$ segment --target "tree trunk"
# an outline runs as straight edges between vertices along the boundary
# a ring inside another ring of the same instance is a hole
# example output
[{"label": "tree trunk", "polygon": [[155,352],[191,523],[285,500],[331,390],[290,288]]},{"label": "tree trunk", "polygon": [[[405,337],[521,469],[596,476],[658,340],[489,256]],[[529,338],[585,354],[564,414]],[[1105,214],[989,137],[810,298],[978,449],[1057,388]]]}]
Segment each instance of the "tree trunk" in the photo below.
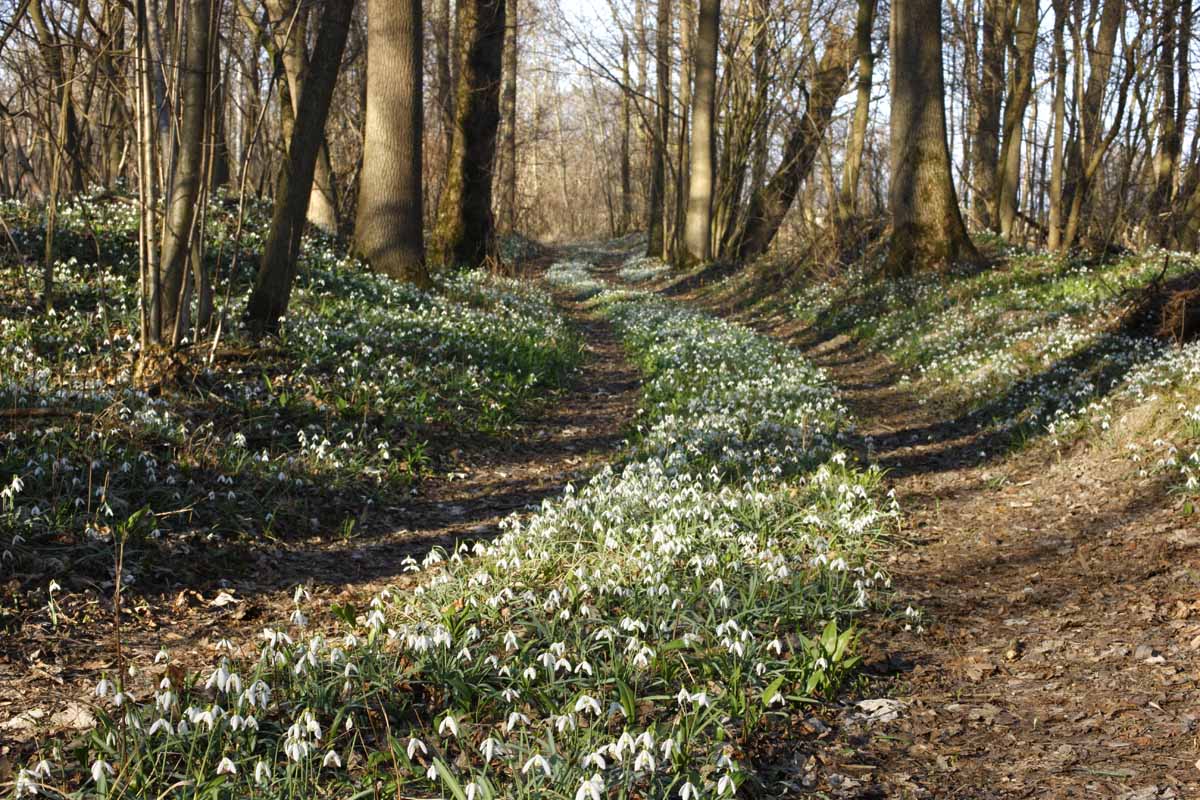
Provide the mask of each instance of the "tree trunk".
[{"label": "tree trunk", "polygon": [[226,122],[226,113],[228,93],[227,79],[228,71],[228,61],[221,68],[220,52],[214,54],[213,62],[217,70],[213,77],[212,103],[210,112],[212,117],[213,145],[212,165],[210,173],[210,189],[215,190],[228,184],[231,178],[230,158]]},{"label": "tree trunk", "polygon": [[504,161],[502,206],[504,211],[503,231],[512,235],[517,229],[517,181],[518,177],[517,162],[517,75],[519,66],[518,51],[518,11],[517,0],[507,0],[507,40],[504,53],[505,69],[505,78],[503,102],[505,111],[505,133],[503,145]]},{"label": "tree trunk", "polygon": [[450,0],[437,0],[437,13],[434,25],[435,59],[437,82],[437,102],[444,135],[446,139],[445,146],[448,153],[454,126],[454,92],[451,63],[452,55],[452,30],[454,26]]},{"label": "tree trunk", "polygon": [[176,139],[178,149],[169,183],[160,264],[161,271],[162,335],[167,346],[179,346],[189,327],[188,309],[192,286],[192,273],[198,266],[199,225],[204,191],[204,157],[210,60],[210,28],[212,4],[210,0],[186,0],[186,48],[183,55],[179,91],[181,110]]},{"label": "tree trunk", "polygon": [[[81,132],[72,92],[73,81],[68,79],[68,72],[64,62],[65,46],[47,24],[42,6],[43,0],[35,0],[29,4],[29,11],[37,36],[39,49],[49,78],[56,90],[55,106],[63,119],[56,124],[61,132],[54,146],[60,151],[60,156],[67,161],[67,189],[72,194],[82,192],[85,187],[85,170]],[[51,191],[56,191],[56,187],[51,187]]]},{"label": "tree trunk", "polygon": [[777,234],[803,183],[810,175],[835,106],[844,88],[849,75],[850,55],[850,41],[838,34],[827,45],[808,92],[808,106],[793,128],[786,143],[781,165],[765,186],[758,187],[751,197],[745,225],[731,250],[734,260],[740,263],[747,262],[765,253]]},{"label": "tree trunk", "polygon": [[1181,132],[1176,126],[1176,94],[1175,71],[1177,16],[1179,12],[1179,0],[1162,0],[1159,20],[1160,44],[1157,74],[1159,103],[1156,123],[1157,133],[1156,151],[1153,160],[1153,189],[1150,200],[1151,230],[1153,238],[1164,248],[1171,243],[1174,227],[1171,218],[1174,185],[1181,144]]},{"label": "tree trunk", "polygon": [[499,91],[501,82],[506,14],[505,0],[459,0],[458,26],[461,39],[454,139],[449,160],[446,182],[431,243],[431,257],[438,264],[473,268],[483,266],[494,251],[494,222],[492,208],[492,177],[499,120]]},{"label": "tree trunk", "polygon": [[[279,51],[287,80],[285,86],[281,85],[281,96],[287,98],[291,103],[281,103],[281,112],[284,119],[283,132],[285,143],[292,140],[292,128],[298,118],[300,101],[310,68],[307,46],[309,9],[303,5],[297,6],[288,0],[272,0],[271,7],[277,23],[276,47]],[[317,228],[331,235],[337,234],[339,227],[338,221],[336,181],[329,154],[327,142],[323,140],[319,148],[306,219]]]},{"label": "tree trunk", "polygon": [[843,228],[855,214],[864,146],[870,114],[870,107],[873,84],[874,54],[872,48],[872,36],[877,4],[877,0],[859,0],[855,29],[855,44],[857,56],[857,87],[855,109],[845,153],[842,178],[837,204],[838,226]]},{"label": "tree trunk", "polygon": [[1049,208],[1047,246],[1051,251],[1058,251],[1061,246],[1062,220],[1063,179],[1065,112],[1066,106],[1067,62],[1064,38],[1065,27],[1068,14],[1067,0],[1054,0],[1054,63],[1055,77],[1053,105],[1053,128],[1051,176],[1049,190]]},{"label": "tree trunk", "polygon": [[890,42],[893,105],[891,111],[891,203],[893,223],[886,268],[895,276],[921,270],[946,267],[958,261],[978,259],[962,219],[951,174],[951,161],[946,135],[942,54],[940,0],[894,0],[892,7]]},{"label": "tree trunk", "polygon": [[690,260],[702,263],[712,260],[712,211],[715,169],[714,163],[716,143],[715,129],[717,56],[720,32],[720,0],[701,0],[694,59],[695,67],[695,86],[692,110],[692,130],[686,226],[687,254]]},{"label": "tree trunk", "polygon": [[272,223],[264,249],[256,282],[247,307],[247,317],[252,327],[260,331],[274,331],[286,311],[295,274],[306,216],[326,123],[352,15],[354,0],[326,0],[312,60],[304,85],[288,150],[288,156],[281,168],[277,185]]},{"label": "tree trunk", "polygon": [[655,119],[655,129],[651,138],[650,179],[646,226],[648,233],[647,256],[665,258],[665,198],[667,182],[666,148],[670,132],[670,47],[671,15],[670,0],[657,0],[656,59],[657,105]]},{"label": "tree trunk", "polygon": [[679,167],[676,172],[675,241],[671,247],[677,258],[687,252],[686,233],[688,206],[688,183],[690,171],[689,135],[693,98],[692,71],[695,60],[693,53],[694,44],[692,35],[694,12],[694,0],[680,0],[679,13],[679,53],[678,78],[679,86],[678,101],[679,121],[676,132],[676,159]]},{"label": "tree trunk", "polygon": [[1003,123],[1003,134],[999,159],[1000,171],[995,202],[1000,232],[1006,240],[1010,239],[1017,216],[1018,186],[1020,179],[1020,154],[1024,115],[1031,99],[1039,12],[1037,0],[1018,0],[1019,5],[1017,23],[1014,31],[1015,45],[1015,63],[1010,71],[1010,86],[1005,105]]},{"label": "tree trunk", "polygon": [[630,50],[629,35],[622,31],[622,45],[621,130],[620,153],[621,208],[619,229],[621,234],[628,233],[632,224],[633,206],[631,167],[632,121]]},{"label": "tree trunk", "polygon": [[137,120],[139,221],[139,276],[141,315],[140,335],[143,349],[161,341],[162,317],[158,231],[156,216],[159,197],[159,135],[156,129],[157,117],[153,86],[154,50],[150,41],[148,15],[146,0],[135,0],[135,60],[136,92],[135,99]]},{"label": "tree trunk", "polygon": [[422,145],[423,141],[423,33],[421,0],[368,0],[367,94],[364,150],[355,231],[357,251],[373,270],[401,280],[427,286],[429,279],[425,264],[423,229]]},{"label": "tree trunk", "polygon": [[[1104,135],[1104,101],[1115,53],[1116,42],[1125,11],[1125,0],[1104,0],[1098,34],[1095,40],[1088,39],[1088,62],[1090,67],[1085,91],[1080,104],[1080,130],[1072,147],[1068,164],[1069,188],[1065,193],[1070,199],[1062,245],[1069,249],[1078,235],[1088,201],[1092,180],[1100,166],[1111,137]],[[1126,65],[1123,83],[1117,89],[1118,109],[1114,115],[1113,134],[1119,129],[1119,121],[1123,117],[1128,85],[1136,71],[1135,65]]]},{"label": "tree trunk", "polygon": [[972,213],[977,225],[991,229],[996,223],[995,200],[997,195],[996,180],[998,169],[998,158],[1001,104],[1005,87],[1004,71],[1005,44],[1007,37],[1007,2],[1003,0],[982,0],[982,40],[980,56],[980,75],[974,98],[975,114],[975,131],[971,149],[973,162],[971,171],[975,189]]}]

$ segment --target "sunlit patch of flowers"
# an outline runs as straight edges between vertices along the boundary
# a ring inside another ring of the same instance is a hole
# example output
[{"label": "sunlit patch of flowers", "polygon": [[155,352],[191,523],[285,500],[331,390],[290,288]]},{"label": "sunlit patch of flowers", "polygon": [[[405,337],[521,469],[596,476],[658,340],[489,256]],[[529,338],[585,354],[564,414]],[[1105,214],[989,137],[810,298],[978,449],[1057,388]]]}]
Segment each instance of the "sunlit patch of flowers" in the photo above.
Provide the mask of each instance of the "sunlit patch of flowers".
[{"label": "sunlit patch of flowers", "polygon": [[629,259],[622,265],[617,274],[620,279],[628,283],[635,284],[644,283],[661,278],[670,273],[670,266],[660,259],[641,255],[637,255]]},{"label": "sunlit patch of flowers", "polygon": [[[1144,402],[1155,391],[1183,392],[1176,399],[1157,397],[1170,405],[1189,402],[1186,387],[1195,385],[1197,352],[1195,344],[1177,350],[1157,339],[1124,331],[1116,323],[1132,290],[1198,269],[1193,255],[1150,251],[1099,265],[1073,261],[1049,254],[1014,254],[1001,266],[955,274],[924,275],[903,279],[869,277],[861,264],[842,275],[840,291],[819,280],[803,291],[795,306],[796,315],[830,331],[852,333],[864,344],[887,354],[905,370],[907,380],[921,385],[922,391],[972,414],[980,425],[1044,434],[1060,440],[1082,429],[1108,430],[1124,406]],[[1178,469],[1184,486],[1196,478],[1191,455],[1178,456],[1186,447],[1187,431],[1180,432],[1184,440],[1161,447],[1170,469]]]},{"label": "sunlit patch of flowers", "polygon": [[[0,576],[37,569],[74,575],[76,560],[105,564],[88,547],[109,544],[114,522],[149,507],[156,522],[139,533],[155,538],[171,533],[189,534],[201,548],[213,537],[304,534],[335,529],[345,520],[406,493],[432,465],[426,442],[437,431],[504,433],[521,411],[567,381],[581,355],[581,341],[543,290],[479,273],[445,276],[435,292],[425,292],[369,273],[321,237],[306,241],[291,308],[278,339],[257,347],[239,329],[255,254],[244,253],[213,364],[208,346],[187,353],[187,378],[156,395],[134,388],[131,374],[139,350],[136,275],[136,206],[81,197],[60,212],[61,259],[54,270],[56,303],[49,313],[25,306],[27,281],[18,264],[0,271],[0,294],[8,311],[0,314],[0,406],[21,415],[0,434],[0,484],[24,487],[8,493],[0,510]],[[211,255],[230,267],[229,221],[216,203],[206,233]],[[20,247],[34,247],[43,235],[23,205],[2,207]],[[255,246],[257,225],[249,225],[241,244]],[[171,546],[192,547],[177,536]]]},{"label": "sunlit patch of flowers", "polygon": [[607,290],[607,285],[602,281],[592,276],[590,272],[590,264],[585,261],[577,261],[557,262],[549,268],[546,275],[547,281],[556,288],[568,294],[573,299],[580,301],[591,299]]},{"label": "sunlit patch of flowers", "polygon": [[674,304],[645,298],[615,299],[606,307],[622,338],[649,375],[641,421],[644,429],[639,445],[641,452],[654,456],[667,466],[705,464],[740,473],[769,470],[792,474],[829,459],[837,431],[846,425],[846,413],[825,373],[792,351],[744,328]]},{"label": "sunlit patch of flowers", "polygon": [[[107,679],[98,690],[104,711],[100,726],[81,749],[45,746],[45,765],[22,772],[22,792],[52,794],[69,787],[85,796],[158,796],[173,786],[239,797],[396,795],[468,798],[732,798],[753,767],[748,754],[757,736],[786,727],[790,707],[833,696],[854,672],[856,631],[850,622],[888,582],[871,563],[872,544],[896,514],[892,501],[879,502],[879,473],[854,469],[828,445],[842,414],[820,396],[831,388],[812,367],[743,330],[646,297],[634,301],[619,295],[604,307],[650,381],[640,434],[625,460],[524,519],[510,518],[495,541],[463,544],[404,564],[419,584],[376,596],[366,608],[334,608],[339,630],[313,629],[302,591],[290,624],[266,628],[257,647],[230,648],[210,670],[179,682],[165,666],[143,668],[147,681]],[[770,425],[733,438],[704,422],[707,402],[749,421],[757,403],[792,404],[809,410],[756,407]],[[693,358],[737,365],[735,379],[704,372],[693,381],[676,374]],[[767,390],[764,375],[792,370],[811,383],[809,392],[788,384]],[[680,351],[667,342],[694,328],[694,343]]]}]

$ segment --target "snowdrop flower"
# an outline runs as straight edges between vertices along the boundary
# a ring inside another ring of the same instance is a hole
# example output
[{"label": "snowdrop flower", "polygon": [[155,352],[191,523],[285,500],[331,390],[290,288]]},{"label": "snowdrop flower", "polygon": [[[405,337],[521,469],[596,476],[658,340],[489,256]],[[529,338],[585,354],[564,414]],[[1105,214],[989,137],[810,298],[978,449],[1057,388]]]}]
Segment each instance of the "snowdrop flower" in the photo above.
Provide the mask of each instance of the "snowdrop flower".
[{"label": "snowdrop flower", "polygon": [[113,768],[106,762],[102,759],[97,759],[91,766],[91,772],[92,780],[97,783],[101,782],[105,775],[110,776],[114,774]]},{"label": "snowdrop flower", "polygon": [[691,800],[699,797],[699,793],[696,787],[689,781],[684,783],[680,789],[680,800]]},{"label": "snowdrop flower", "polygon": [[660,748],[663,760],[669,760],[672,754],[676,749],[676,743],[674,739],[668,738],[661,743]]},{"label": "snowdrop flower", "polygon": [[153,736],[160,731],[165,731],[168,736],[174,733],[171,723],[166,718],[158,718],[151,726],[148,732],[148,736]]},{"label": "snowdrop flower", "polygon": [[16,798],[32,797],[39,794],[39,785],[36,780],[33,773],[22,768],[18,773],[15,784],[15,794]]},{"label": "snowdrop flower", "polygon": [[217,767],[216,774],[220,775],[224,774],[233,775],[237,774],[237,769],[233,761],[228,757],[224,757],[219,763]]},{"label": "snowdrop flower", "polygon": [[585,768],[590,766],[602,771],[607,768],[607,764],[606,760],[601,753],[599,751],[588,754],[583,760],[583,765]]},{"label": "snowdrop flower", "polygon": [[575,800],[602,800],[606,789],[602,776],[598,772],[589,779],[582,781],[575,794]]},{"label": "snowdrop flower", "polygon": [[645,770],[652,773],[656,767],[656,762],[652,753],[647,750],[642,750],[637,755],[634,762],[634,767],[635,771],[640,770]]},{"label": "snowdrop flower", "polygon": [[338,768],[342,767],[342,760],[335,750],[329,750],[325,755],[322,761],[322,767],[327,768],[331,767]]},{"label": "snowdrop flower", "polygon": [[268,783],[272,773],[270,765],[265,760],[259,760],[256,764],[254,772],[254,780],[257,785],[264,786]]},{"label": "snowdrop flower", "polygon": [[426,745],[419,738],[410,738],[406,751],[408,757],[411,761],[418,751],[422,754],[427,754],[428,752]]},{"label": "snowdrop flower", "polygon": [[732,796],[736,791],[736,786],[733,780],[729,774],[724,774],[717,783],[717,793],[721,796],[728,795]]},{"label": "snowdrop flower", "polygon": [[541,769],[547,778],[551,776],[551,767],[548,761],[540,754],[536,754],[526,761],[521,770],[522,774],[526,774],[532,769]]},{"label": "snowdrop flower", "polygon": [[602,710],[598,701],[593,697],[586,695],[582,695],[577,700],[574,707],[575,712],[580,712],[589,710],[597,717],[601,716]]},{"label": "snowdrop flower", "polygon": [[447,714],[443,719],[438,728],[439,735],[446,736],[448,731],[451,736],[458,736],[459,730],[457,722],[452,715]]},{"label": "snowdrop flower", "polygon": [[487,737],[481,744],[480,751],[486,761],[490,761],[498,754],[502,752],[502,747],[499,741],[491,737]]}]

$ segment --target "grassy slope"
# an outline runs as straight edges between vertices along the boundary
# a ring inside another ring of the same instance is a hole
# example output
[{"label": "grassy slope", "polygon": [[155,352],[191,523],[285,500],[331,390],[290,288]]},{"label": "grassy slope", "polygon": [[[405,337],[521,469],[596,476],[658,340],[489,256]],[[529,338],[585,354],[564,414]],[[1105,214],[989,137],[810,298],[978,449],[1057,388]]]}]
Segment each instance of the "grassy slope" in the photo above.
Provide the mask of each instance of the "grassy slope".
[{"label": "grassy slope", "polygon": [[1084,437],[1129,454],[1132,469],[1162,473],[1189,511],[1200,490],[1200,341],[1179,346],[1157,335],[1159,303],[1150,288],[1186,282],[1199,269],[1193,256],[1156,251],[1093,262],[1017,251],[997,252],[990,268],[897,281],[881,279],[858,264],[833,278],[811,275],[788,264],[768,262],[706,284],[699,295],[715,303],[737,307],[758,317],[785,316],[805,325],[808,338],[819,340],[844,335],[896,364],[913,393],[942,408],[944,417],[1006,434],[1014,445],[1044,438],[1063,445]]},{"label": "grassy slope", "polygon": [[[185,352],[173,380],[145,391],[130,382],[137,351],[136,220],[128,204],[82,198],[61,210],[55,310],[50,315],[29,306],[27,282],[38,270],[11,257],[0,269],[0,506],[0,545],[6,552],[0,575],[19,575],[21,590],[8,599],[21,606],[23,593],[40,593],[51,578],[71,590],[111,577],[113,531],[128,534],[127,579],[153,582],[159,569],[169,575],[181,553],[211,553],[214,542],[301,537],[347,529],[367,509],[397,503],[440,459],[442,451],[466,438],[502,441],[518,414],[564,383],[581,357],[581,342],[544,293],[481,274],[446,277],[437,294],[427,294],[367,273],[327,240],[306,241],[291,310],[279,338],[257,344],[243,336],[239,323],[261,233],[261,208],[250,214],[238,270],[233,275],[227,325],[212,363],[208,347]],[[222,293],[232,268],[232,212],[217,203],[208,217],[210,256],[220,264]],[[21,206],[0,207],[23,253],[38,252],[42,235],[37,216]]]}]

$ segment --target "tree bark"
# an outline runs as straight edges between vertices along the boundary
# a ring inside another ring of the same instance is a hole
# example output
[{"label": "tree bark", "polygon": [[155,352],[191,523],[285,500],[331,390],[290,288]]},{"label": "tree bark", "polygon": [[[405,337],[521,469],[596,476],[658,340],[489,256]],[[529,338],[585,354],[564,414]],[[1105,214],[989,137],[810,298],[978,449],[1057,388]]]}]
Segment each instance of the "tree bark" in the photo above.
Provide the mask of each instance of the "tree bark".
[{"label": "tree bark", "polygon": [[437,80],[437,102],[448,152],[454,126],[454,90],[451,65],[453,17],[450,0],[437,0],[437,14],[434,23],[435,65]]},{"label": "tree bark", "polygon": [[1068,13],[1067,0],[1054,0],[1054,63],[1055,77],[1053,107],[1053,129],[1051,174],[1049,190],[1049,206],[1047,246],[1051,251],[1058,251],[1061,246],[1064,154],[1063,150],[1066,106],[1067,63],[1064,34]]},{"label": "tree bark", "polygon": [[940,0],[894,0],[892,7],[890,42],[893,105],[891,111],[891,186],[892,230],[886,267],[890,274],[901,275],[933,268],[943,268],[963,260],[976,260],[978,256],[964,226],[953,182],[945,121]]},{"label": "tree bark", "polygon": [[252,327],[260,332],[277,330],[279,321],[286,312],[295,275],[305,221],[326,123],[352,15],[354,0],[325,0],[313,57],[301,96],[287,156],[278,178],[272,222],[247,310],[247,317]]},{"label": "tree bark", "polygon": [[1163,0],[1160,11],[1159,30],[1158,91],[1159,101],[1156,124],[1157,132],[1156,150],[1153,160],[1153,189],[1150,200],[1151,230],[1156,241],[1162,246],[1169,246],[1173,237],[1174,224],[1171,219],[1173,192],[1181,144],[1181,132],[1176,125],[1176,85],[1175,81],[1177,20],[1179,12],[1179,0]]},{"label": "tree bark", "polygon": [[[1104,101],[1114,59],[1117,38],[1125,10],[1125,0],[1104,0],[1097,39],[1088,39],[1088,62],[1090,66],[1086,88],[1080,104],[1080,130],[1073,143],[1067,167],[1068,189],[1064,192],[1070,199],[1061,247],[1068,248],[1073,245],[1079,232],[1093,179],[1112,138],[1104,133]],[[1123,83],[1117,90],[1118,109],[1113,117],[1115,121],[1111,133],[1115,133],[1124,114],[1128,85],[1136,70],[1134,65],[1126,65]]]},{"label": "tree bark", "polygon": [[998,169],[1001,104],[1005,87],[1004,68],[1005,44],[1007,37],[1007,2],[1003,0],[982,0],[982,41],[980,53],[980,75],[974,98],[975,116],[975,130],[971,150],[973,162],[971,171],[975,189],[972,213],[977,225],[991,229],[996,223],[995,200],[997,193],[996,181]]},{"label": "tree bark", "polygon": [[510,234],[517,230],[517,181],[518,177],[517,162],[517,75],[519,66],[518,49],[518,11],[517,0],[507,0],[507,40],[504,53],[505,71],[503,100],[505,119],[505,132],[503,144],[504,161],[502,206],[504,215],[503,231]]},{"label": "tree bark", "polygon": [[695,68],[695,86],[692,110],[692,130],[686,226],[687,253],[690,260],[702,263],[712,260],[712,211],[715,169],[716,128],[715,124],[717,59],[720,30],[720,0],[701,0],[694,60]]},{"label": "tree bark", "polygon": [[188,309],[192,286],[192,273],[197,266],[199,236],[198,227],[204,188],[204,154],[209,82],[211,0],[186,0],[186,49],[183,55],[179,92],[181,110],[176,139],[178,149],[169,183],[160,265],[161,273],[162,335],[167,346],[178,346],[189,328]]},{"label": "tree bark", "polygon": [[[309,9],[303,5],[298,6],[291,0],[272,0],[271,7],[276,25],[276,43],[287,80],[280,88],[282,97],[287,98],[288,103],[281,103],[281,112],[284,120],[283,131],[285,144],[292,140],[292,128],[299,116],[299,104],[310,69],[310,59],[307,49]],[[308,221],[320,230],[332,235],[337,234],[339,227],[336,180],[323,130],[322,141],[318,153],[307,214]]]},{"label": "tree bark", "polygon": [[694,0],[680,0],[679,11],[679,49],[678,80],[679,84],[678,103],[679,122],[676,128],[676,159],[678,166],[676,173],[675,240],[672,249],[677,258],[687,253],[686,233],[688,208],[688,184],[690,173],[689,139],[693,98],[693,77],[692,72],[695,60],[693,50],[695,46],[692,35],[694,11]]},{"label": "tree bark", "polygon": [[857,58],[857,88],[854,114],[845,153],[842,178],[837,204],[838,222],[839,228],[843,228],[855,214],[864,147],[869,119],[875,57],[872,48],[872,36],[877,5],[877,0],[859,0],[855,28],[855,43]]},{"label": "tree bark", "polygon": [[60,151],[60,155],[68,161],[67,178],[67,189],[72,194],[82,192],[85,187],[85,169],[80,127],[72,92],[73,81],[69,80],[63,56],[64,48],[63,43],[47,24],[42,5],[43,0],[35,0],[29,4],[29,11],[37,36],[39,49],[49,78],[55,90],[55,106],[63,118],[57,125],[61,133],[54,146]]},{"label": "tree bark", "polygon": [[621,205],[619,230],[621,234],[628,233],[632,224],[633,210],[631,167],[632,121],[630,50],[630,42],[628,34],[623,31],[622,36],[621,136],[620,143],[620,159]]},{"label": "tree bark", "polygon": [[666,257],[665,222],[665,199],[667,179],[666,149],[670,134],[670,51],[671,11],[670,0],[658,0],[656,22],[656,61],[657,105],[655,117],[655,129],[651,138],[650,181],[646,226],[648,234],[647,256],[662,258]]},{"label": "tree bark", "polygon": [[430,282],[425,264],[422,173],[423,143],[423,33],[421,0],[368,0],[367,96],[364,149],[355,232],[357,253],[376,271],[400,280],[426,285]]},{"label": "tree bark", "polygon": [[998,177],[994,204],[996,208],[1000,232],[1005,239],[1010,239],[1017,216],[1018,186],[1020,179],[1020,154],[1024,117],[1032,95],[1032,91],[1039,11],[1038,0],[1018,0],[1018,17],[1014,32],[1014,64],[1009,76],[1010,85],[1005,104],[999,164],[1000,173]]},{"label": "tree bark", "polygon": [[506,21],[506,0],[460,0],[458,8],[458,26],[461,39],[454,138],[448,166],[446,187],[443,193],[430,248],[433,262],[446,266],[475,268],[483,266],[493,253],[495,224],[492,209],[492,186],[499,118],[499,100]]}]

